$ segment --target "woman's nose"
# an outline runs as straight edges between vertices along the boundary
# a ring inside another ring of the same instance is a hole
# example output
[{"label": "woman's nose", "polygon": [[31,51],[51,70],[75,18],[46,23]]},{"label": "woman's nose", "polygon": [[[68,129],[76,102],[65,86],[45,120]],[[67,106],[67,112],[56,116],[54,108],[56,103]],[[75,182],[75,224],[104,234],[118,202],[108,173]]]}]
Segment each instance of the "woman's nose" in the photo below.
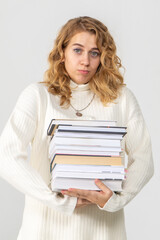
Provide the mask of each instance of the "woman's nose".
[{"label": "woman's nose", "polygon": [[89,55],[88,53],[84,53],[82,56],[81,60],[81,64],[86,65],[84,66],[89,66],[90,62]]}]

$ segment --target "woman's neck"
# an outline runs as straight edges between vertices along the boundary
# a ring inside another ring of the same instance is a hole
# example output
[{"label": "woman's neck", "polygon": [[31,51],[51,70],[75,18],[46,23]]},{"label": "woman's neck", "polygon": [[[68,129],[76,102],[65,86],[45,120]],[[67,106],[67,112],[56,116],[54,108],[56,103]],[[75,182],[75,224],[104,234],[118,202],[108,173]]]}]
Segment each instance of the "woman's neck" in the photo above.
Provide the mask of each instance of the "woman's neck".
[{"label": "woman's neck", "polygon": [[70,80],[70,86],[72,91],[86,91],[90,89],[89,84],[90,83],[82,84],[78,84],[76,83],[72,80]]}]

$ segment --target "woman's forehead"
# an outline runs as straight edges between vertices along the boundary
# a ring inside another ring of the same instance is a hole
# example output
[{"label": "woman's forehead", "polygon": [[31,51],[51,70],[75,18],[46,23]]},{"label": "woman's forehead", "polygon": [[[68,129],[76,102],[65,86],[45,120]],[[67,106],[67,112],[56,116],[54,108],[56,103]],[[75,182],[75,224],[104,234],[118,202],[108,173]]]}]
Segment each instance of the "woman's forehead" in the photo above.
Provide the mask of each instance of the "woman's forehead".
[{"label": "woman's forehead", "polygon": [[78,44],[85,46],[90,46],[92,48],[97,48],[96,39],[96,35],[92,33],[85,31],[83,32],[76,33],[75,36],[74,34],[70,40],[68,45],[77,45],[75,44],[79,45]]}]

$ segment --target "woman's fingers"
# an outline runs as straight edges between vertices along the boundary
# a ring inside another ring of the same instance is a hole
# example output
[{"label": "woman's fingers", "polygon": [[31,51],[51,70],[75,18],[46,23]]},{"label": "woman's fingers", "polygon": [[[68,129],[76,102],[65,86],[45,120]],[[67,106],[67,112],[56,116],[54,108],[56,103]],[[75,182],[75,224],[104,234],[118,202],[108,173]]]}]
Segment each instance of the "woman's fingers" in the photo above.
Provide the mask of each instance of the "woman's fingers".
[{"label": "woman's fingers", "polygon": [[91,202],[85,199],[77,198],[77,201],[76,208],[78,208],[86,206],[93,203],[91,203]]},{"label": "woman's fingers", "polygon": [[72,197],[76,197],[81,199],[85,199],[88,200],[88,201],[98,205],[102,208],[112,195],[114,193],[99,180],[97,179],[96,178],[95,183],[99,188],[102,191],[98,191],[86,190],[77,189],[69,188],[71,189],[61,191],[62,194],[67,195]]},{"label": "woman's fingers", "polygon": [[95,183],[99,189],[103,191],[105,193],[109,193],[111,191],[103,182],[98,179],[97,180],[96,178]]},{"label": "woman's fingers", "polygon": [[78,197],[82,198],[87,199],[90,191],[88,190],[77,189],[73,188],[69,188],[68,190],[62,190],[61,193],[65,195],[68,195],[74,197]]}]

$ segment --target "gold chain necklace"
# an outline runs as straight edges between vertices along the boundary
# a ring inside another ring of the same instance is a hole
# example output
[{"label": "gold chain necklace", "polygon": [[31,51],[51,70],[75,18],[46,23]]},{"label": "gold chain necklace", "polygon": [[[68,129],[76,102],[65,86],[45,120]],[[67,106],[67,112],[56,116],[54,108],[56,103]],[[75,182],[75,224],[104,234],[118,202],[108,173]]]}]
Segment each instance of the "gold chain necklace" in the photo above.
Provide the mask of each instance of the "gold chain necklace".
[{"label": "gold chain necklace", "polygon": [[75,109],[73,105],[70,103],[70,106],[76,111],[75,115],[76,113],[76,116],[81,117],[83,114],[80,112],[86,109],[88,107],[89,107],[93,100],[95,96],[95,94],[93,94],[93,96],[91,100],[87,105],[87,106],[83,108],[78,110],[79,109]]}]

